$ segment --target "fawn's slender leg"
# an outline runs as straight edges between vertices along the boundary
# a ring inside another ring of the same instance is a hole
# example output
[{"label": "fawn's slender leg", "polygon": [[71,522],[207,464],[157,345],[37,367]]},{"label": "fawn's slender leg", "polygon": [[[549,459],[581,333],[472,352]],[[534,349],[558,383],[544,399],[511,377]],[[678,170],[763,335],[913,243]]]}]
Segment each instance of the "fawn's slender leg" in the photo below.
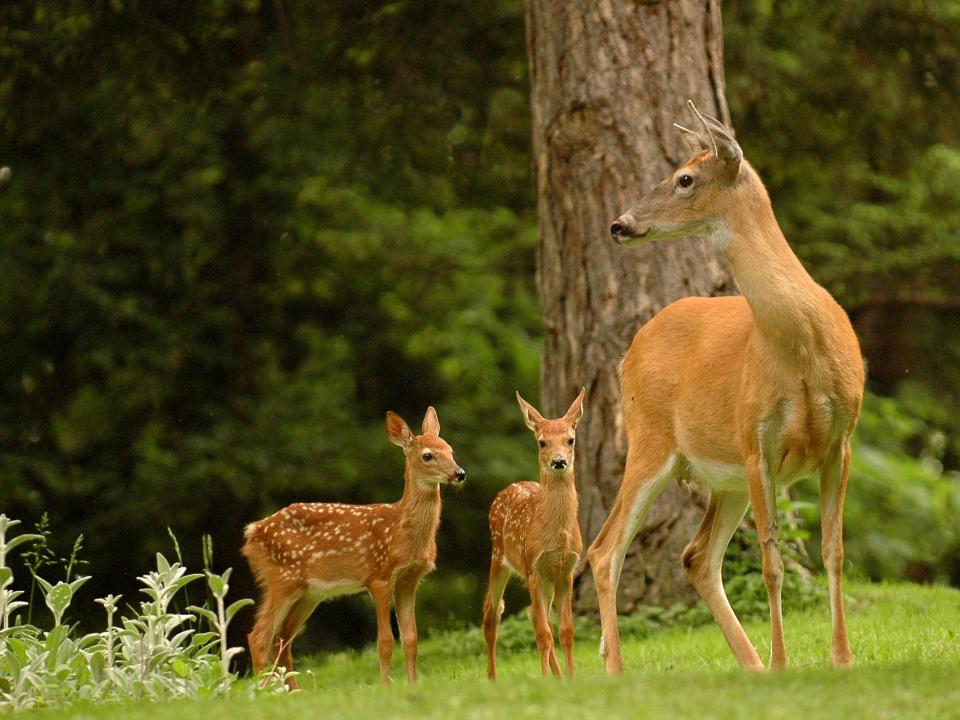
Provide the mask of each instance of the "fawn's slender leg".
[{"label": "fawn's slender leg", "polygon": [[764,583],[766,587],[769,601],[771,628],[771,651],[769,667],[774,670],[788,666],[784,640],[783,629],[781,595],[784,568],[780,552],[778,534],[778,521],[775,488],[773,481],[769,475],[765,459],[759,454],[747,458],[745,465],[747,474],[751,505],[760,542]]},{"label": "fawn's slender leg", "polygon": [[530,593],[531,603],[530,612],[535,631],[537,646],[540,654],[542,675],[546,678],[551,672],[558,677],[561,673],[553,646],[553,632],[550,624],[548,599],[549,591],[543,584],[536,573],[530,573],[527,577],[527,582]]},{"label": "fawn's slender leg", "polygon": [[632,451],[628,456],[623,481],[609,516],[589,549],[588,554],[596,588],[601,618],[601,650],[607,674],[620,674],[623,669],[620,647],[616,601],[616,593],[624,557],[640,525],[655,499],[659,496],[669,480],[675,478],[678,469],[675,456],[666,454],[650,459]]},{"label": "fawn's slender leg", "polygon": [[[317,601],[304,595],[297,599],[289,609],[281,625],[277,638],[278,651],[277,664],[289,671],[293,671],[293,664],[291,648],[293,640],[300,632],[306,621],[317,607]],[[288,677],[287,682],[289,689],[294,690],[299,688],[296,678]]]},{"label": "fawn's slender leg", "polygon": [[283,639],[279,634],[286,619],[298,599],[297,595],[293,595],[285,588],[267,588],[265,595],[260,607],[254,627],[248,635],[248,641],[254,673],[260,672],[274,663],[281,664],[287,659],[284,652],[289,650],[290,638]]},{"label": "fawn's slender leg", "polygon": [[415,601],[417,589],[423,573],[415,572],[409,572],[398,579],[395,591],[397,617],[405,659],[407,678],[408,682],[416,682],[416,665],[418,637],[415,610]]},{"label": "fawn's slender leg", "polygon": [[849,439],[845,439],[822,467],[820,475],[820,494],[822,537],[822,555],[828,579],[833,629],[830,654],[834,667],[849,667],[854,664],[847,634],[842,589],[842,574],[844,558],[843,535],[843,514],[845,495],[849,473],[851,452]]},{"label": "fawn's slender leg", "polygon": [[489,680],[496,680],[496,648],[498,629],[502,612],[502,596],[510,575],[510,570],[495,556],[491,563],[488,586],[483,605],[483,623],[484,635],[488,650],[488,665],[487,672]]},{"label": "fawn's slender leg", "polygon": [[572,678],[574,674],[574,663],[573,652],[574,636],[572,602],[572,578],[566,577],[559,582],[557,588],[557,598],[559,619],[558,626],[558,636],[559,642],[564,651],[567,675]]},{"label": "fawn's slender leg", "polygon": [[756,650],[745,633],[728,600],[722,583],[722,569],[723,557],[730,539],[740,523],[748,504],[748,494],[744,492],[713,492],[708,507],[697,532],[682,554],[682,563],[688,577],[711,612],[741,667],[760,670],[764,667]]},{"label": "fawn's slender leg", "polygon": [[390,621],[390,610],[393,591],[391,584],[385,581],[373,581],[368,588],[375,607],[377,622],[377,648],[380,666],[382,683],[388,684],[391,682],[390,675],[391,662],[394,643]]}]

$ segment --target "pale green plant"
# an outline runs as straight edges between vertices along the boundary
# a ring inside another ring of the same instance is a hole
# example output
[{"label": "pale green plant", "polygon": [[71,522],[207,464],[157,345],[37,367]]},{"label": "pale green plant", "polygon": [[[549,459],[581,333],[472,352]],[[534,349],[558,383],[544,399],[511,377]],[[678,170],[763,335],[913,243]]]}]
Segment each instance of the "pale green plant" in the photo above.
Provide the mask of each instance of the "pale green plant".
[{"label": "pale green plant", "polygon": [[242,648],[229,648],[227,644],[227,629],[237,612],[244,607],[253,604],[253,600],[249,598],[240,599],[227,606],[224,601],[229,588],[228,580],[232,572],[230,567],[221,576],[206,570],[208,585],[215,602],[216,611],[206,608],[191,606],[189,610],[206,618],[219,637],[220,658],[222,675],[227,678],[230,673],[229,669],[231,659],[243,651]]},{"label": "pale green plant", "polygon": [[[7,531],[18,523],[0,514],[0,608],[4,622],[0,634],[0,711],[64,705],[79,700],[101,701],[126,698],[153,700],[225,693],[236,685],[237,675],[230,672],[231,660],[243,650],[228,645],[226,631],[237,612],[253,602],[246,598],[226,604],[231,569],[219,575],[207,570],[206,577],[215,608],[190,606],[187,612],[176,611],[178,594],[204,574],[190,573],[180,562],[170,563],[161,553],[156,555],[156,569],[138,577],[146,598],[137,609],[119,617],[120,596],[110,595],[96,600],[106,611],[106,630],[79,636],[66,620],[69,607],[88,576],[54,583],[35,575],[36,582],[53,617],[53,626],[47,631],[13,616],[28,603],[18,600],[22,591],[12,590],[13,572],[5,563],[8,551],[41,537],[27,534],[7,540]],[[282,676],[276,682],[272,677],[262,686],[271,691],[282,691]],[[199,633],[196,625],[205,620],[211,630]]]},{"label": "pale green plant", "polygon": [[27,604],[16,599],[24,592],[10,589],[13,581],[13,572],[6,564],[7,554],[22,544],[39,539],[40,535],[32,534],[21,534],[7,541],[7,531],[21,522],[11,519],[4,514],[0,514],[0,630],[8,630],[10,617],[17,609]]}]

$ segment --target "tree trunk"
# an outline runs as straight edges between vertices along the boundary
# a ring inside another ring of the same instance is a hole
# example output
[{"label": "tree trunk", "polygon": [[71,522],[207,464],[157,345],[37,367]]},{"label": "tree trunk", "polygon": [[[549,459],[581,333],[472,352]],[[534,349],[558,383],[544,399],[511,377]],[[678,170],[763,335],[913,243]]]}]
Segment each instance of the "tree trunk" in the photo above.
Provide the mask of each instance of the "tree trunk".
[{"label": "tree trunk", "polygon": [[[636,331],[665,305],[683,296],[728,294],[734,290],[730,272],[720,256],[702,239],[675,240],[637,249],[618,248],[609,238],[610,223],[689,155],[672,126],[673,121],[689,124],[685,103],[691,97],[701,109],[730,123],[724,92],[720,0],[673,0],[666,2],[526,0],[527,49],[530,67],[533,144],[541,238],[538,257],[538,285],[546,333],[541,382],[543,410],[554,417],[565,409],[581,385],[587,386],[586,410],[578,432],[577,472],[581,527],[587,544],[596,536],[614,500],[622,478],[626,448],[619,397],[618,365]],[[680,567],[679,555],[699,523],[699,501],[681,487],[670,487],[657,502],[626,557],[620,587],[618,607],[628,611],[638,602],[664,604],[696,598]],[[581,608],[596,603],[589,572],[582,575],[578,595]]]}]

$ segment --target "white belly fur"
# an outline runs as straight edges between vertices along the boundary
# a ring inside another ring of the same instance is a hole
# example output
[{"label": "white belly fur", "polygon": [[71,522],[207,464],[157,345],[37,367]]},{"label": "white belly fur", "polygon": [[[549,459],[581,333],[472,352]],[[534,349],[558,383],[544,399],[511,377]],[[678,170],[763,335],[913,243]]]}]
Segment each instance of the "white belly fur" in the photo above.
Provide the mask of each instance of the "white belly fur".
[{"label": "white belly fur", "polygon": [[742,465],[725,463],[709,460],[703,460],[688,456],[687,461],[692,471],[692,476],[690,480],[709,489],[714,492],[744,492],[748,490],[745,471]]},{"label": "white belly fur", "polygon": [[324,581],[313,579],[308,582],[306,594],[310,601],[316,604],[341,596],[359,593],[365,589],[358,583],[351,581]]},{"label": "white belly fur", "polygon": [[[689,480],[703,489],[708,489],[714,492],[748,492],[748,487],[745,470],[742,465],[724,463],[708,460],[703,460],[687,456],[686,460],[691,470]],[[801,478],[808,477],[816,471],[816,465],[815,460],[787,474],[782,474],[774,478],[777,488],[784,488],[788,487]]]}]

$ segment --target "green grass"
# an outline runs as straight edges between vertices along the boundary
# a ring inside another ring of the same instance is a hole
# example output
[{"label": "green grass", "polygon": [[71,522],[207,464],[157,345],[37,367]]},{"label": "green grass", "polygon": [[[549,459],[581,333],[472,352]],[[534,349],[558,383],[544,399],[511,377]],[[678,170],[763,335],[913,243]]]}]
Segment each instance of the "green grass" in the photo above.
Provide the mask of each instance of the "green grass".
[{"label": "green grass", "polygon": [[[402,718],[506,719],[513,718],[764,718],[938,718],[960,717],[960,592],[938,587],[849,585],[848,622],[857,667],[849,671],[833,671],[828,660],[830,621],[827,607],[786,613],[786,640],[792,668],[776,674],[756,674],[739,671],[718,629],[712,624],[694,628],[676,626],[653,631],[645,624],[625,619],[621,627],[639,629],[623,638],[625,674],[618,678],[605,678],[597,651],[598,632],[588,622],[578,625],[577,677],[572,681],[539,678],[539,662],[525,618],[508,621],[495,686],[486,681],[484,647],[479,629],[444,633],[420,642],[420,682],[412,687],[403,682],[402,655],[398,647],[393,663],[396,685],[380,687],[375,650],[329,654],[302,663],[304,692],[287,696],[247,696],[242,691],[222,700],[214,698],[155,704],[80,705],[60,710],[23,713],[32,718],[143,718],[215,720],[238,717],[291,720],[325,718],[373,719]],[[768,652],[767,622],[755,621],[745,626],[764,658]]]}]

